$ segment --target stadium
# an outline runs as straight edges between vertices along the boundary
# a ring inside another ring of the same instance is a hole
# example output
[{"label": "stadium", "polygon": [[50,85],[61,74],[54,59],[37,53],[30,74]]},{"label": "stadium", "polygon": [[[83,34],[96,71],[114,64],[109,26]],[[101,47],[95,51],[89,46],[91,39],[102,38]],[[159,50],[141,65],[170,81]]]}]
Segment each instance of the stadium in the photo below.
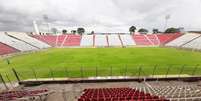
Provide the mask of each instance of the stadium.
[{"label": "stadium", "polygon": [[[4,89],[9,89],[15,87],[17,81],[20,85],[24,85],[31,92],[35,92],[30,89],[34,89],[45,96],[50,97],[49,99],[54,99],[50,96],[57,96],[67,100],[92,101],[122,101],[132,99],[147,99],[146,101],[155,100],[159,101],[170,100],[199,100],[199,96],[200,89],[198,84],[200,79],[200,69],[199,64],[201,61],[201,55],[199,51],[201,47],[199,44],[201,41],[201,35],[194,33],[177,33],[141,35],[142,34],[105,34],[83,35],[65,34],[67,35],[32,35],[24,33],[12,32],[2,32],[0,37],[1,45],[1,51],[2,58],[0,64],[2,81],[6,83]],[[115,97],[109,97],[109,95],[100,95],[102,97],[94,97],[99,95],[92,95],[98,92],[105,94],[112,91],[119,92],[128,97],[125,97],[120,94]],[[24,91],[18,91],[8,92],[17,96]],[[142,98],[135,97],[135,92],[142,93]],[[127,95],[128,92],[133,92],[133,95]],[[173,92],[169,95],[166,95],[167,92]],[[67,95],[64,98],[60,95]],[[62,88],[58,86],[62,84]],[[46,100],[50,101],[54,100]]]},{"label": "stadium", "polygon": [[[192,14],[191,19],[193,24],[185,26],[188,16],[183,16],[179,18],[174,18],[175,13],[178,17],[181,13],[180,8],[186,7],[186,3],[194,5],[186,1],[179,3],[184,6],[174,7],[174,2],[169,2],[165,5],[161,3],[146,1],[148,5],[144,6],[145,1],[141,2],[121,2],[122,6],[117,6],[117,2],[110,2],[106,1],[102,2],[94,3],[94,7],[95,11],[91,11],[91,5],[92,1],[88,0],[80,3],[68,2],[73,5],[63,5],[69,0],[61,2],[45,2],[48,4],[42,5],[41,1],[29,3],[11,8],[19,2],[6,6],[0,3],[0,33],[0,101],[201,101],[201,34],[199,28],[194,27],[201,20],[197,18],[193,19],[197,13],[193,15],[194,13],[188,12]],[[165,28],[161,28],[161,22],[156,22],[160,20],[159,14],[169,12],[173,13],[164,15]],[[146,12],[149,8],[145,7],[149,5],[154,8],[152,2],[157,8],[151,12]],[[175,9],[172,11],[167,8],[168,4]],[[71,13],[66,15],[58,15],[62,12]],[[135,11],[131,6],[135,3],[142,6],[135,5]],[[9,19],[17,13],[16,19]],[[195,11],[196,6],[201,6],[195,3],[193,10]],[[46,5],[51,6],[46,12]],[[135,21],[135,26],[128,21]],[[20,23],[11,24],[11,22],[18,22],[18,19]],[[138,17],[129,16],[131,13]],[[43,15],[41,12],[50,13]],[[50,12],[55,12],[52,16]],[[144,17],[148,13],[148,18]],[[153,32],[148,32],[151,28]],[[79,4],[85,4],[83,5],[75,6]],[[80,12],[83,14],[80,18]],[[63,21],[69,23],[60,23]],[[82,9],[87,12],[83,13]],[[135,12],[138,8],[140,11]],[[8,11],[12,8],[12,12]],[[79,19],[75,17],[79,15]],[[80,9],[76,10],[77,6]],[[125,14],[122,18],[122,13]],[[167,24],[170,20],[170,25]],[[182,17],[186,18],[185,21]],[[83,3],[88,2],[88,4]]]}]

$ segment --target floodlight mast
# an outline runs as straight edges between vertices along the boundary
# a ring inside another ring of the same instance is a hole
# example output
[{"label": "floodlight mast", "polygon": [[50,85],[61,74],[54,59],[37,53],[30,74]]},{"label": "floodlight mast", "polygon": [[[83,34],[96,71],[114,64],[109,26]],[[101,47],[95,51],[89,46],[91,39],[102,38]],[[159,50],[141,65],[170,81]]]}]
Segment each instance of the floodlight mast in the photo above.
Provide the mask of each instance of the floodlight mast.
[{"label": "floodlight mast", "polygon": [[167,28],[168,20],[170,19],[170,15],[169,14],[165,16],[165,21],[164,32]]},{"label": "floodlight mast", "polygon": [[50,27],[48,21],[49,18],[48,17],[45,13],[43,16],[43,18],[47,26],[47,32],[50,33]]},{"label": "floodlight mast", "polygon": [[38,26],[35,20],[33,21],[33,25],[35,33],[35,34],[39,34],[39,31]]}]

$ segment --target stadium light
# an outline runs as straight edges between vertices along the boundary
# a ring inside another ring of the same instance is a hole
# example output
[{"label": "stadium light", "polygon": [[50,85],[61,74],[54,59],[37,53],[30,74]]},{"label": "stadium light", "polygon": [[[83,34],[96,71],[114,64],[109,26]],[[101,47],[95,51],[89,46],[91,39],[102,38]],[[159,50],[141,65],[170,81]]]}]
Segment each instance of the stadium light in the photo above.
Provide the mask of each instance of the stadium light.
[{"label": "stadium light", "polygon": [[165,31],[167,27],[168,21],[170,18],[171,17],[169,13],[168,15],[165,16],[165,22],[164,31]]},{"label": "stadium light", "polygon": [[47,25],[47,29],[49,30],[47,30],[49,34],[50,30],[50,27],[48,21],[49,18],[48,17],[45,13],[43,16],[43,18]]},{"label": "stadium light", "polygon": [[39,31],[38,26],[35,20],[33,22],[33,26],[36,34],[39,34]]}]

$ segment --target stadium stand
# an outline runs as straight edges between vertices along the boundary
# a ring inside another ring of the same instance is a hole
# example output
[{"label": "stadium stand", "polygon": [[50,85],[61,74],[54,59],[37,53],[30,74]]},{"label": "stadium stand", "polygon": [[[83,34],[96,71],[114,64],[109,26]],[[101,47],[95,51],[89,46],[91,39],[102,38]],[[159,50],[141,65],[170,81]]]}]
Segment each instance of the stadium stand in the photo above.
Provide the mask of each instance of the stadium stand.
[{"label": "stadium stand", "polygon": [[7,32],[8,35],[14,37],[19,40],[23,41],[31,45],[40,49],[47,48],[51,47],[47,44],[43,42],[31,37],[24,33],[9,32],[8,34]]},{"label": "stadium stand", "polygon": [[167,99],[174,100],[183,100],[181,99],[185,100],[185,99],[187,100],[188,99],[190,100],[195,99],[193,100],[197,99],[197,100],[201,98],[199,98],[201,95],[201,91],[196,88],[193,86],[170,86],[172,87],[167,86],[164,86],[160,87],[151,87],[153,88],[147,87],[141,89],[145,89],[148,92],[154,95],[163,96],[167,98]]},{"label": "stadium stand", "polygon": [[93,46],[94,36],[95,35],[83,35],[81,40],[81,44],[80,45],[85,47],[88,46]]},{"label": "stadium stand", "polygon": [[179,33],[167,33],[165,34],[157,34],[158,39],[160,40],[160,44],[165,44],[181,36],[183,34]]},{"label": "stadium stand", "polygon": [[64,39],[69,36],[65,35],[58,35],[54,37],[56,37],[56,46],[62,46],[63,41],[66,41]]},{"label": "stadium stand", "polygon": [[200,50],[201,48],[201,35],[198,35],[200,36],[196,38],[182,46],[182,47],[192,49],[196,49]]},{"label": "stadium stand", "polygon": [[37,48],[30,45],[22,41],[16,39],[7,35],[4,33],[0,33],[0,42],[10,46],[18,50],[22,51],[26,51],[37,50]]},{"label": "stadium stand", "polygon": [[176,39],[183,35],[182,33],[173,33],[172,37],[168,38],[170,39],[165,42],[167,43],[174,40],[175,39]]},{"label": "stadium stand", "polygon": [[79,101],[169,101],[162,98],[161,98],[157,96],[153,96],[148,93],[141,92],[137,90],[130,88],[97,88],[95,89],[85,89],[83,94],[82,95],[78,100]]},{"label": "stadium stand", "polygon": [[198,86],[195,84],[191,83],[191,84],[183,82],[177,82],[171,81],[167,82],[163,81],[164,82],[160,81],[160,82],[153,81],[151,82],[147,82],[143,84],[135,84],[133,88],[137,90],[142,92],[149,93],[151,95],[159,96],[167,99],[171,101],[200,101],[201,99],[201,93],[200,86]]},{"label": "stadium stand", "polygon": [[180,47],[185,44],[189,42],[190,41],[191,41],[196,38],[200,36],[199,34],[187,33],[189,34],[185,34],[174,40],[166,44],[166,46],[176,47]]},{"label": "stadium stand", "polygon": [[120,35],[121,41],[122,39],[123,46],[129,46],[136,45],[134,41],[131,36],[132,35]]},{"label": "stadium stand", "polygon": [[152,34],[154,35],[145,35],[148,37],[146,38],[150,40],[148,41],[151,41],[152,45],[160,45],[160,41],[157,36],[158,35]]},{"label": "stadium stand", "polygon": [[[42,84],[42,81],[38,81],[38,83],[36,83],[37,81],[34,82],[37,84],[41,84],[27,87],[25,87],[30,89],[37,88],[44,89],[48,88],[50,90],[56,92],[49,96],[46,101],[201,101],[201,78],[192,80],[193,81],[187,81],[194,78],[183,79],[183,80],[179,77],[174,80],[172,80],[168,77],[164,77],[163,79],[154,78],[156,79],[149,80],[143,77],[144,80],[139,82],[134,80],[134,81],[123,78],[118,80],[116,79],[110,78],[111,81],[107,81],[106,79],[100,82],[100,78],[95,79],[91,79],[80,81],[78,84],[79,79],[70,79],[69,82],[65,81],[59,82],[56,79],[53,83],[47,82],[47,78]],[[29,85],[35,81],[29,81],[31,82],[27,82],[27,85]]]},{"label": "stadium stand", "polygon": [[[23,51],[33,50],[45,48],[48,48],[52,46],[64,47],[67,46],[85,46],[83,47],[90,46],[99,47],[118,46],[131,46],[135,45],[152,46],[156,46],[169,42],[166,46],[173,44],[174,44],[175,39],[173,42],[172,40],[177,38],[181,36],[183,34],[178,33],[172,34],[164,34],[140,35],[131,35],[133,36],[127,35],[112,34],[110,35],[106,34],[102,35],[81,35],[83,36],[70,34],[62,35],[34,35],[31,37],[28,35],[24,33],[16,33],[10,32],[5,35],[5,32],[4,34],[9,41],[10,39],[10,43],[12,43],[11,39],[21,43],[26,44],[27,45],[23,47],[15,46],[15,47],[10,45],[9,42],[1,41],[0,42],[1,42],[18,50]],[[179,46],[186,45],[184,44],[188,43],[191,44],[188,42],[193,40],[193,39],[198,37],[197,34],[195,36],[191,34],[190,33],[189,36],[183,36],[182,37],[187,40],[182,42]],[[26,46],[27,47],[27,49],[24,49]],[[188,38],[190,36],[191,40]],[[177,43],[176,41],[175,45]],[[19,49],[22,48],[23,48],[23,49]]]},{"label": "stadium stand", "polygon": [[62,47],[64,45],[66,40],[69,36],[67,35],[65,35],[65,38],[64,38],[62,43],[61,44]]},{"label": "stadium stand", "polygon": [[64,41],[62,45],[63,46],[80,46],[81,36],[80,35],[76,35],[70,34],[65,36],[67,37],[63,39],[65,40],[62,41]]},{"label": "stadium stand", "polygon": [[52,35],[34,35],[31,37],[33,37],[48,44],[52,46],[56,46],[56,36]]},{"label": "stadium stand", "polygon": [[157,36],[160,42],[160,44],[165,44],[170,38],[169,34],[157,34]]},{"label": "stadium stand", "polygon": [[0,55],[10,54],[13,53],[18,52],[18,50],[14,48],[0,42]]},{"label": "stadium stand", "polygon": [[46,100],[46,98],[50,93],[51,92],[45,89],[40,89],[42,90],[23,90],[9,91],[1,92],[0,95],[0,101],[44,101],[45,98]]},{"label": "stadium stand", "polygon": [[106,40],[106,35],[95,35],[95,43],[94,43],[96,47],[101,47],[108,46],[107,39]]},{"label": "stadium stand", "polygon": [[[81,35],[71,35],[73,34],[63,35],[54,36],[48,35],[34,35],[33,37],[46,43],[47,43],[52,46],[85,46],[83,47],[90,46],[104,47],[107,46],[124,46],[141,45],[148,46],[153,45],[151,46],[156,46],[167,43],[181,36],[183,34],[177,33],[171,33],[167,34],[160,34],[142,35],[138,35],[136,34],[131,36],[129,35],[116,35],[112,34],[110,35],[106,34],[102,35],[85,35],[79,36]],[[54,44],[57,43],[57,45]]]},{"label": "stadium stand", "polygon": [[108,35],[108,40],[109,46],[121,46],[121,42],[118,35]]},{"label": "stadium stand", "polygon": [[133,39],[134,39],[137,45],[152,45],[152,42],[149,40],[148,39],[146,36],[147,35],[133,35]]}]

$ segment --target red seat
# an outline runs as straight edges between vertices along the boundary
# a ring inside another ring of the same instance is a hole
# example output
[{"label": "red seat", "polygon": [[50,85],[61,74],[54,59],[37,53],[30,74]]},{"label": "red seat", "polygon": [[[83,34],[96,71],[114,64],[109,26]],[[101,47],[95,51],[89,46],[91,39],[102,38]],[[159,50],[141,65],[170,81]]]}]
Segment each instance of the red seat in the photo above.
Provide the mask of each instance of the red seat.
[{"label": "red seat", "polygon": [[20,51],[16,49],[5,44],[1,43],[0,44],[0,55],[10,54],[13,53],[18,52]]},{"label": "red seat", "polygon": [[34,35],[31,37],[33,37],[48,44],[52,46],[56,46],[56,36],[52,35]]},{"label": "red seat", "polygon": [[161,44],[164,44],[169,42],[181,36],[183,34],[179,33],[168,33],[164,34],[157,34],[158,38],[159,39]]},{"label": "red seat", "polygon": [[78,100],[79,101],[146,101],[144,100],[149,101],[162,101],[165,99],[162,99],[157,96],[152,96],[149,94],[142,92],[140,92],[137,90],[129,88],[100,88],[96,89],[86,89],[82,91],[84,91],[83,93]]},{"label": "red seat", "polygon": [[75,35],[69,34],[71,35],[68,35],[64,42],[63,46],[80,46],[81,36],[79,35]]},{"label": "red seat", "polygon": [[30,96],[34,96],[41,93],[47,92],[49,90],[43,89],[41,90],[35,90],[29,91],[25,90],[19,91],[13,91],[1,92],[0,95],[0,101],[4,101],[15,100],[18,98],[20,98]]},{"label": "red seat", "polygon": [[152,45],[152,43],[143,35],[133,35],[133,38],[136,44],[139,45]]}]

